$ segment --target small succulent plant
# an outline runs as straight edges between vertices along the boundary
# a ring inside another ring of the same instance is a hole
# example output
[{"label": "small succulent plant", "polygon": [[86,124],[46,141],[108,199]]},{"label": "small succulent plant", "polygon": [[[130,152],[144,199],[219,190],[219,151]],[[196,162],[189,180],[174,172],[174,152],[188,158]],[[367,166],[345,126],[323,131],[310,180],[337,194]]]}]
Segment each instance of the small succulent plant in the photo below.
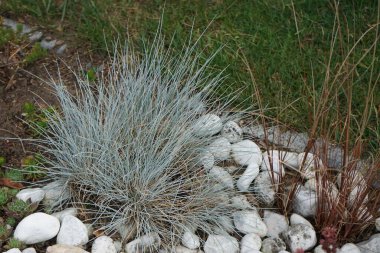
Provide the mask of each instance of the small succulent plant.
[{"label": "small succulent plant", "polygon": [[332,227],[324,227],[321,233],[323,238],[320,241],[321,246],[322,244],[322,248],[325,252],[330,253],[336,253],[337,249],[337,232],[336,228]]},{"label": "small succulent plant", "polygon": [[29,213],[30,213],[30,209],[29,204],[21,200],[17,199],[15,199],[7,204],[6,211],[7,215],[19,219],[25,216]]},{"label": "small succulent plant", "polygon": [[24,179],[22,171],[17,169],[8,169],[5,173],[4,177],[16,182],[18,181],[22,181]]},{"label": "small succulent plant", "polygon": [[14,239],[13,237],[9,239],[7,243],[4,247],[6,249],[8,249],[17,248],[21,250],[25,248],[26,247],[24,243],[20,241],[15,238]]},{"label": "small succulent plant", "polygon": [[16,219],[13,217],[7,217],[5,223],[13,227],[16,225]]},{"label": "small succulent plant", "polygon": [[4,187],[0,189],[0,207],[1,207],[7,203],[9,199],[9,195],[8,190],[6,187]]}]

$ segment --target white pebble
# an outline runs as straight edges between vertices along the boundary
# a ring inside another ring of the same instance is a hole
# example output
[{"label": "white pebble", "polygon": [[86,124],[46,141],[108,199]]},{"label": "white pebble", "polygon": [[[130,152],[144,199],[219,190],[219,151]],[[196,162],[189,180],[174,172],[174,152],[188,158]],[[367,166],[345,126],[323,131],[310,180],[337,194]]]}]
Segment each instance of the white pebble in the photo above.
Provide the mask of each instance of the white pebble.
[{"label": "white pebble", "polygon": [[43,200],[45,193],[41,188],[30,188],[28,189],[24,189],[17,193],[16,198],[25,201],[23,202],[28,202],[30,199],[31,203],[37,203]]},{"label": "white pebble", "polygon": [[233,213],[233,219],[235,226],[237,230],[244,234],[254,233],[261,237],[263,237],[267,235],[267,228],[265,224],[262,220],[257,211],[253,210],[246,210],[242,211],[238,211]]},{"label": "white pebble", "polygon": [[222,129],[221,135],[229,140],[230,143],[234,143],[238,142],[242,140],[243,131],[237,123],[233,121],[230,121],[226,122]]},{"label": "white pebble", "polygon": [[241,243],[241,249],[240,253],[249,253],[253,250],[260,250],[262,243],[262,241],[260,237],[254,233],[249,233],[251,234],[247,234],[242,238]]},{"label": "white pebble", "polygon": [[259,172],[259,165],[255,164],[250,164],[245,170],[243,174],[240,177],[237,182],[237,187],[241,192],[245,192],[248,191],[250,185],[254,179],[258,176]]},{"label": "white pebble", "polygon": [[44,213],[38,212],[30,215],[24,218],[17,226],[14,233],[14,237],[19,240],[27,244],[33,244],[46,241],[51,239],[56,236],[60,228],[60,224],[58,219],[50,215]]},{"label": "white pebble", "polygon": [[106,236],[101,236],[97,238],[96,238],[92,245],[92,248],[91,253],[117,253],[116,248],[113,241],[110,237]]},{"label": "white pebble", "polygon": [[209,235],[205,243],[204,248],[205,253],[238,253],[239,251],[239,244],[236,238],[230,236],[214,235]]},{"label": "white pebble", "polygon": [[216,134],[220,132],[223,126],[223,124],[219,116],[218,116],[214,114],[208,114],[201,116],[195,123],[193,127],[194,134],[199,137],[211,136]]},{"label": "white pebble", "polygon": [[226,187],[233,189],[234,185],[233,184],[233,179],[231,175],[225,170],[221,167],[217,166],[215,166],[209,171],[209,175],[214,178]]},{"label": "white pebble", "polygon": [[71,215],[67,215],[63,217],[62,221],[61,228],[57,236],[57,243],[60,244],[68,245],[73,246],[81,246],[85,245],[88,241],[89,240],[87,227],[77,218]]},{"label": "white pebble", "polygon": [[239,142],[232,144],[231,149],[232,147],[232,156],[235,161],[236,162],[240,165],[244,165],[255,164],[261,165],[262,161],[262,154],[260,149],[259,146],[252,141],[250,140],[244,140]]},{"label": "white pebble", "polygon": [[208,151],[209,150],[217,161],[224,161],[230,159],[231,145],[227,138],[223,137],[221,137],[216,139],[209,145]]},{"label": "white pebble", "polygon": [[195,249],[200,247],[200,240],[198,236],[191,232],[189,231],[187,231],[183,234],[182,239],[182,245],[190,249]]}]

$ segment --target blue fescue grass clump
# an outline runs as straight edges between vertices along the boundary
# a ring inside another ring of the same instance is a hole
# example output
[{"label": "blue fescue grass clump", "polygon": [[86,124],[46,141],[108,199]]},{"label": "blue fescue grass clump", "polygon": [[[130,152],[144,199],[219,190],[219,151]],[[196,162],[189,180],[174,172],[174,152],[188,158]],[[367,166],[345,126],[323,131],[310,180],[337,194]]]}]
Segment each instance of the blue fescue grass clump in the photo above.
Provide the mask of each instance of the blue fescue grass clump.
[{"label": "blue fescue grass clump", "polygon": [[201,59],[195,50],[195,46],[187,47],[179,55],[172,55],[169,49],[165,49],[162,38],[156,38],[152,46],[139,58],[128,45],[122,50],[116,50],[108,71],[101,72],[95,80],[90,80],[82,75],[76,75],[78,85],[77,94],[72,95],[60,81],[52,83],[62,109],[48,114],[50,128],[45,132],[46,142],[45,149],[47,153],[49,168],[46,172],[49,179],[61,181],[69,194],[69,199],[61,199],[56,204],[57,208],[68,203],[80,206],[97,226],[111,233],[124,227],[127,241],[141,235],[157,232],[168,247],[177,243],[185,229],[197,228],[209,234],[216,228],[226,231],[232,229],[232,225],[225,220],[235,209],[228,201],[234,192],[216,183],[200,166],[199,159],[202,153],[214,138],[210,136],[201,138],[196,137],[194,123],[203,113],[196,109],[210,97],[211,92],[221,80],[220,75],[212,77],[204,72],[212,57],[200,65]]}]

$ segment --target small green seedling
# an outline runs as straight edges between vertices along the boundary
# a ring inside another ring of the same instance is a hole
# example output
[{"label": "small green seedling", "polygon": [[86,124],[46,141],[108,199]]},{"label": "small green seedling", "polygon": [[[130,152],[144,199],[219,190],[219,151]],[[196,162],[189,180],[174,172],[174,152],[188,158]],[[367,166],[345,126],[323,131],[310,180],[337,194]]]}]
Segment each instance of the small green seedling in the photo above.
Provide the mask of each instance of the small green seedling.
[{"label": "small green seedling", "polygon": [[39,168],[40,168],[42,164],[41,155],[36,155],[36,157],[31,155],[32,156],[28,156],[22,159],[21,162],[23,168],[26,172],[25,177],[27,180],[34,180],[39,179],[45,176],[40,170]]},{"label": "small green seedling", "polygon": [[0,157],[0,167],[4,165],[6,162],[6,161],[5,157],[1,156]]},{"label": "small green seedling", "polygon": [[34,115],[36,111],[36,108],[34,104],[29,102],[25,102],[22,107],[22,111],[26,116],[30,116],[29,117]]},{"label": "small green seedling", "polygon": [[24,243],[20,241],[15,238],[14,239],[13,237],[9,239],[7,243],[4,247],[4,248],[9,249],[17,248],[21,250],[25,248],[26,247]]},{"label": "small green seedling", "polygon": [[0,48],[4,46],[8,43],[13,40],[15,36],[14,35],[13,31],[9,29],[0,27]]},{"label": "small green seedling", "polygon": [[42,47],[40,43],[35,43],[32,48],[30,52],[28,53],[24,59],[24,63],[26,64],[30,64],[35,62],[47,56],[48,54],[47,50],[46,49]]},{"label": "small green seedling", "polygon": [[15,169],[10,169],[5,172],[4,177],[9,179],[15,182],[19,181],[23,181],[24,177],[22,171]]},{"label": "small green seedling", "polygon": [[5,187],[4,187],[0,189],[0,208],[2,207],[8,202],[9,198],[8,189]]},{"label": "small green seedling", "polygon": [[87,78],[89,82],[94,82],[96,79],[96,70],[95,68],[91,68],[87,70],[86,75]]}]

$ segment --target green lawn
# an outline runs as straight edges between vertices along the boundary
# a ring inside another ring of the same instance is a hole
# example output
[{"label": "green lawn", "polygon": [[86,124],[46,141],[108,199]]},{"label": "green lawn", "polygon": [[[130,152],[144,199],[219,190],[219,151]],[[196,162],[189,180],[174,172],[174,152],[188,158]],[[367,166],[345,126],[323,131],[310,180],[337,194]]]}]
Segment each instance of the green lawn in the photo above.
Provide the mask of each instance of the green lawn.
[{"label": "green lawn", "polygon": [[[319,0],[195,0],[188,1],[176,0],[129,1],[125,0],[36,0],[12,0],[3,2],[0,8],[0,15],[14,17],[21,17],[26,14],[50,29],[77,37],[79,42],[88,42],[91,49],[104,53],[106,49],[106,41],[112,41],[118,34],[121,39],[129,34],[138,50],[142,51],[142,39],[153,39],[162,15],[163,19],[162,30],[168,41],[175,35],[172,44],[174,50],[180,50],[187,41],[192,27],[194,41],[204,32],[200,45],[206,58],[221,47],[211,66],[210,71],[224,71],[226,77],[217,94],[222,97],[237,90],[243,90],[235,104],[246,108],[252,104],[252,80],[250,74],[251,69],[265,106],[272,109],[268,111],[269,115],[278,117],[284,122],[300,130],[304,130],[310,127],[311,101],[313,97],[318,101],[325,77],[331,49],[333,49],[329,74],[334,75],[351,48],[365,31],[377,23],[377,0],[349,0],[341,1],[337,18],[333,1]],[[369,85],[374,85],[379,71],[379,60],[370,54],[364,57],[348,80],[338,77],[344,83],[349,81],[353,88],[353,114],[360,118]],[[372,29],[357,45],[348,59],[347,65],[353,65],[364,55],[375,41],[376,29]],[[380,107],[380,88],[377,82],[375,90],[373,109]],[[373,115],[369,121],[373,131],[378,131],[377,117]],[[347,95],[343,89],[335,94],[344,100]],[[373,60],[375,76],[370,83],[371,74],[370,66]],[[335,34],[337,38],[335,45],[331,47],[331,41]],[[346,104],[342,101],[340,110],[345,111]],[[340,28],[336,34],[334,29],[338,23]],[[250,69],[243,61],[247,59]]]}]

